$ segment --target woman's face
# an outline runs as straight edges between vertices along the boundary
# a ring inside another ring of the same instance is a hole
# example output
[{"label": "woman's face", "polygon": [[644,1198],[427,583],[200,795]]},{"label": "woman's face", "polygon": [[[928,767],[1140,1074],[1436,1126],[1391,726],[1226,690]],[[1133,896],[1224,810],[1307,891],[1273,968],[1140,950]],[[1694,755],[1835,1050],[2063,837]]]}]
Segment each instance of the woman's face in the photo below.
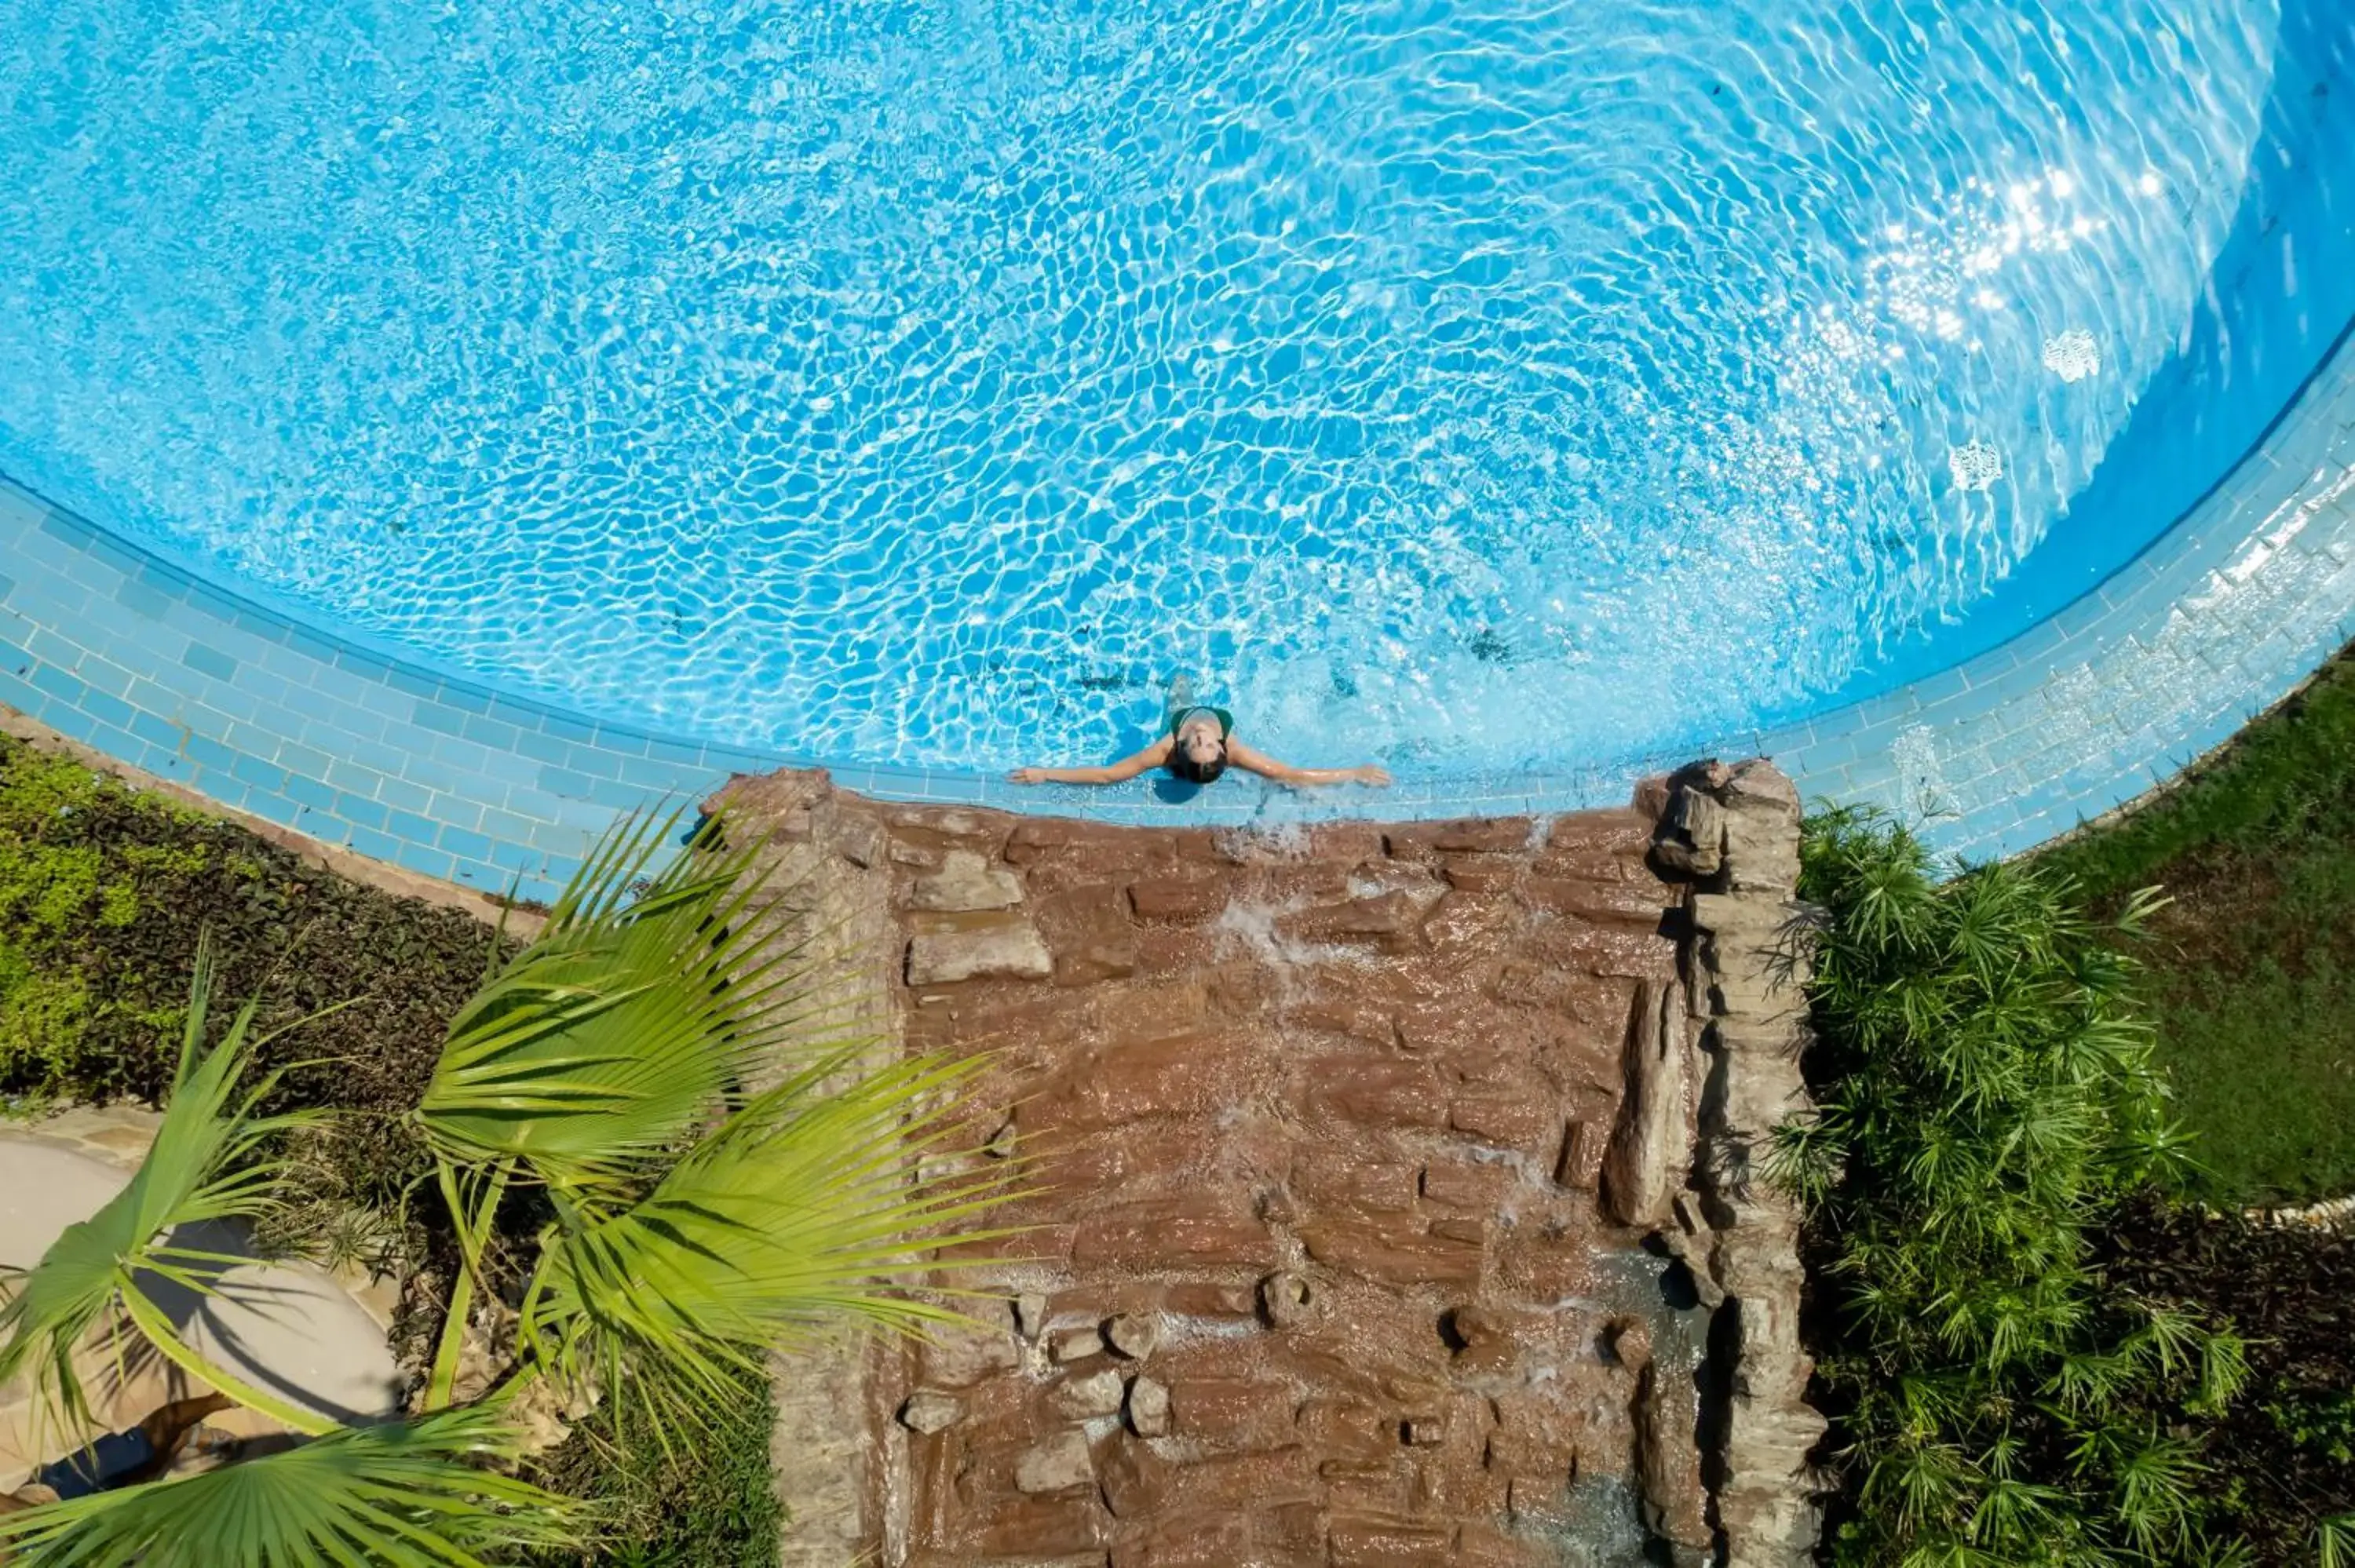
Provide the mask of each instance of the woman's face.
[{"label": "woman's face", "polygon": [[1224,747],[1218,725],[1214,720],[1204,719],[1187,724],[1178,736],[1178,746],[1188,758],[1199,765],[1207,766],[1219,760],[1223,754]]}]

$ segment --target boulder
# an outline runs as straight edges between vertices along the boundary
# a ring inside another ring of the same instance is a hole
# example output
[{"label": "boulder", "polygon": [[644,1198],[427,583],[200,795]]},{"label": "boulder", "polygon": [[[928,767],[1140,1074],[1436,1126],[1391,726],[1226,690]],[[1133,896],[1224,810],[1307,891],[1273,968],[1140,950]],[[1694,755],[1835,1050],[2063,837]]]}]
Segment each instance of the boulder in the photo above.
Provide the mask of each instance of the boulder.
[{"label": "boulder", "polygon": [[1055,1413],[1070,1420],[1081,1421],[1114,1414],[1123,1407],[1124,1392],[1120,1373],[1107,1367],[1093,1372],[1068,1377],[1050,1391],[1047,1403]]},{"label": "boulder", "polygon": [[1156,1311],[1115,1316],[1104,1326],[1103,1334],[1106,1341],[1116,1353],[1129,1360],[1141,1361],[1152,1355],[1161,1342],[1164,1326],[1161,1315]]},{"label": "boulder", "polygon": [[1634,1227],[1662,1222],[1682,1175],[1681,1167],[1689,1142],[1686,1133],[1687,1053],[1681,1008],[1669,1005],[1673,987],[1656,981],[1645,984],[1626,1042],[1626,1089],[1601,1176],[1606,1209],[1616,1223]]},{"label": "boulder", "polygon": [[1608,1140],[1603,1128],[1594,1121],[1575,1118],[1565,1123],[1563,1140],[1555,1169],[1555,1181],[1561,1186],[1581,1192],[1593,1192],[1598,1188]]},{"label": "boulder", "polygon": [[954,1389],[971,1387],[995,1372],[1013,1368],[1018,1361],[1017,1347],[1004,1329],[994,1330],[951,1323],[932,1329],[917,1351],[921,1377],[927,1385]]},{"label": "boulder", "polygon": [[1720,795],[1724,808],[1723,877],[1731,891],[1758,891],[1774,896],[1788,896],[1796,885],[1799,869],[1798,851],[1800,808],[1795,785],[1770,764],[1756,762],[1739,767]]},{"label": "boulder", "polygon": [[1094,1470],[1086,1435],[1075,1429],[1055,1434],[1024,1452],[1017,1461],[1016,1486],[1022,1492],[1034,1495],[1049,1494],[1094,1485]]},{"label": "boulder", "polygon": [[1137,880],[1128,890],[1131,906],[1138,918],[1150,921],[1190,922],[1207,919],[1226,907],[1227,896],[1224,882],[1215,877],[1160,877]]},{"label": "boulder", "polygon": [[941,1391],[925,1389],[915,1392],[903,1404],[898,1416],[902,1425],[916,1432],[928,1435],[938,1433],[962,1419],[964,1413],[963,1402],[952,1394]]},{"label": "boulder", "polygon": [[1715,800],[1701,790],[1688,785],[1678,788],[1671,799],[1652,853],[1656,863],[1666,872],[1700,879],[1713,876],[1719,870],[1723,859],[1724,813]]},{"label": "boulder", "polygon": [[1308,1282],[1299,1275],[1286,1271],[1272,1274],[1262,1280],[1259,1289],[1259,1301],[1262,1312],[1272,1326],[1281,1328],[1304,1320],[1316,1304],[1316,1295]]},{"label": "boulder", "polygon": [[1100,1354],[1104,1349],[1103,1340],[1099,1328],[1092,1326],[1060,1335],[1054,1340],[1051,1351],[1052,1359],[1059,1363],[1068,1363]]},{"label": "boulder", "polygon": [[954,849],[947,851],[939,868],[915,880],[905,903],[910,909],[943,912],[968,912],[1007,909],[1023,901],[1022,881],[1009,868],[993,863],[973,850]]},{"label": "boulder", "polygon": [[1698,1566],[1706,1560],[1712,1540],[1697,1437],[1699,1416],[1698,1393],[1692,1379],[1655,1360],[1642,1372],[1635,1413],[1638,1478],[1646,1525],[1656,1535],[1671,1544],[1674,1562]]},{"label": "boulder", "polygon": [[1052,974],[1052,958],[1037,929],[1024,920],[1012,919],[976,927],[916,935],[910,942],[906,963],[907,984],[916,987],[991,978],[1044,980]]},{"label": "boulder", "polygon": [[1169,1430],[1171,1410],[1169,1393],[1167,1388],[1149,1377],[1138,1376],[1129,1385],[1126,1405],[1130,1426],[1139,1436],[1161,1436]]}]

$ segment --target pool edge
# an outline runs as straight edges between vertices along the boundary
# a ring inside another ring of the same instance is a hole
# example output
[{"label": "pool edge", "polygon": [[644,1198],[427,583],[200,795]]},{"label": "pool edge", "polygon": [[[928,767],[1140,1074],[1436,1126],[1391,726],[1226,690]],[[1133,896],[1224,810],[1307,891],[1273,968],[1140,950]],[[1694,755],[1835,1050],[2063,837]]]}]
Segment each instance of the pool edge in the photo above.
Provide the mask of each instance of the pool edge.
[{"label": "pool edge", "polygon": [[[1109,791],[1027,788],[976,774],[855,766],[828,768],[840,787],[885,800],[963,805],[1104,821],[1245,827],[1337,817],[1430,818],[1540,814],[1625,802],[1636,779],[1699,753],[1774,756],[1809,798],[1878,804],[1917,821],[1940,849],[1979,858],[2013,853],[2126,803],[2172,775],[2291,691],[2355,633],[2355,340],[2343,339],[2291,404],[2216,487],[2140,555],[2053,616],[1960,665],[1811,719],[1666,755],[1623,758],[1575,770],[1299,796],[1233,784],[1178,804],[1136,787]],[[389,656],[262,606],[0,481],[0,704],[127,766],[328,846],[483,892],[548,898],[615,815],[658,800],[698,800],[733,773],[818,764],[774,751],[712,744],[602,720]]]}]

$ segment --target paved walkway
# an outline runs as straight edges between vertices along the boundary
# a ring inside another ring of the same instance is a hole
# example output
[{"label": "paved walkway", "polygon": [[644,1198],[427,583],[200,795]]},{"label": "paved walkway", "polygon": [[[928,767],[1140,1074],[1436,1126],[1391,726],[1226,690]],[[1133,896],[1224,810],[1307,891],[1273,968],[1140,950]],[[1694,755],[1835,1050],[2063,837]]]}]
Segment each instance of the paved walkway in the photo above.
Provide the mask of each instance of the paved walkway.
[{"label": "paved walkway", "polygon": [[[240,1265],[219,1276],[211,1299],[167,1287],[157,1298],[200,1353],[271,1392],[344,1422],[381,1417],[399,1409],[402,1390],[387,1340],[392,1299],[389,1286],[359,1290],[308,1265]],[[0,1267],[32,1267],[69,1225],[91,1216],[126,1185],[152,1141],[158,1115],[128,1104],[98,1108],[76,1107],[40,1121],[0,1128]],[[99,1423],[88,1433],[62,1431],[34,1404],[21,1383],[0,1386],[0,1492],[13,1487],[37,1466],[62,1457],[86,1436],[130,1427],[165,1402],[206,1391],[134,1341],[120,1361],[110,1346],[94,1341],[77,1359]],[[209,1425],[238,1436],[254,1436],[283,1429],[241,1408],[210,1418]],[[206,1250],[242,1252],[239,1235],[211,1233],[186,1240]]]}]

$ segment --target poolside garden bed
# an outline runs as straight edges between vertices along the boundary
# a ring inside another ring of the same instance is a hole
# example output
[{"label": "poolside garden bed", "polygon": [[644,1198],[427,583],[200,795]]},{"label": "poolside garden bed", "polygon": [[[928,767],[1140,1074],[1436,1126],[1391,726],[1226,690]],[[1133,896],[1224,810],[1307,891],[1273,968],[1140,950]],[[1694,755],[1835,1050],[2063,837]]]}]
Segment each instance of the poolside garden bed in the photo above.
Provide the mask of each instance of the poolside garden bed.
[{"label": "poolside garden bed", "polygon": [[370,889],[325,872],[235,826],[0,736],[0,1089],[21,1109],[59,1098],[154,1097],[168,1081],[200,938],[216,948],[220,998],[259,998],[261,1032],[324,1012],[269,1045],[263,1065],[289,1066],[282,1100],[343,1111],[323,1152],[322,1174],[341,1184],[336,1195],[366,1207],[397,1209],[403,1191],[427,1169],[420,1146],[398,1118],[422,1093],[452,1014],[483,979],[500,938],[469,916]]},{"label": "poolside garden bed", "polygon": [[2310,1563],[2328,1541],[2355,1547],[2355,1401],[2347,1348],[2355,1320],[2355,1229],[2254,1224],[2197,1201],[2213,1183],[2173,1115],[2147,997],[2175,993],[2152,897],[2111,887],[2094,907],[2051,860],[1987,864],[1946,879],[1913,835],[1887,819],[1835,810],[1810,820],[1801,893],[1825,911],[1811,1002],[1818,1043],[1805,1061],[1822,1114],[1782,1130],[1774,1173],[1805,1198],[1819,1405],[1834,1419],[1829,1452],[1844,1489],[1831,1509],[1830,1562],[1865,1565],[1901,1561]]},{"label": "poolside garden bed", "polygon": [[[2172,1300],[2242,1329],[2251,1372],[2246,1393],[2215,1419],[2204,1436],[2210,1472],[2200,1483],[2213,1495],[2212,1516],[2267,1564],[2313,1562],[2318,1527],[2328,1519],[2355,1514],[2355,1222],[2324,1229],[2299,1224],[2264,1224],[2178,1206],[2137,1202],[2121,1213],[2103,1239],[2103,1263],[2113,1283],[2134,1295]],[[2348,1544],[2355,1546],[2355,1520],[2350,1520]]]},{"label": "poolside garden bed", "polygon": [[[412,1191],[432,1162],[407,1113],[424,1093],[453,1014],[517,943],[469,916],[350,882],[237,827],[0,735],[0,1091],[13,1114],[29,1115],[60,1100],[152,1099],[170,1082],[200,940],[215,949],[217,1006],[259,998],[258,1033],[310,1018],[262,1048],[261,1066],[286,1068],[277,1107],[320,1107],[340,1113],[301,1164],[307,1202],[295,1213],[337,1233],[301,1238],[400,1275],[440,1256],[450,1243],[431,1191]],[[550,1485],[600,1502],[611,1529],[603,1553],[548,1562],[669,1568],[743,1568],[773,1560],[779,1520],[766,1461],[772,1410],[765,1387],[750,1384],[709,1451],[692,1461],[662,1455],[608,1414],[592,1420],[542,1466]],[[405,1325],[405,1334],[430,1340],[433,1323]]]}]

